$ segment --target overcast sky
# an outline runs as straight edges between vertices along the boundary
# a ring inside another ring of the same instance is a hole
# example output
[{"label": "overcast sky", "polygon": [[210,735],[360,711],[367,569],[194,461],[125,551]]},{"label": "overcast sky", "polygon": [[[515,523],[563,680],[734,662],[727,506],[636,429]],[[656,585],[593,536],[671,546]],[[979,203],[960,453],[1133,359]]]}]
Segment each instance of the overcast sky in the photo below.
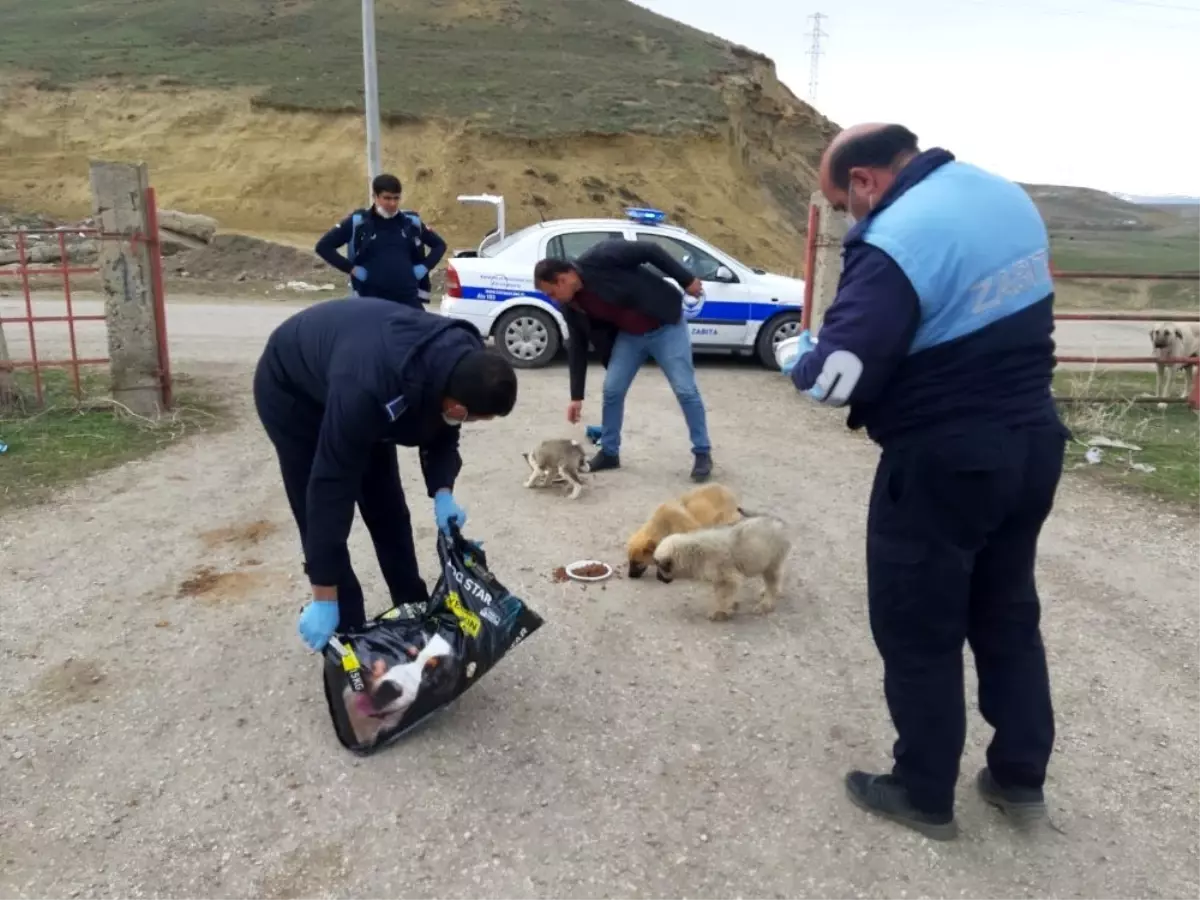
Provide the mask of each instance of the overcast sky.
[{"label": "overcast sky", "polygon": [[1200,0],[824,0],[635,0],[642,6],[767,54],[775,60],[780,76],[799,97],[808,100],[812,13],[825,13],[816,107],[842,127],[861,121],[898,121],[915,130],[923,147],[941,145],[964,159],[1021,181],[1086,186],[1134,194],[1200,193]]}]

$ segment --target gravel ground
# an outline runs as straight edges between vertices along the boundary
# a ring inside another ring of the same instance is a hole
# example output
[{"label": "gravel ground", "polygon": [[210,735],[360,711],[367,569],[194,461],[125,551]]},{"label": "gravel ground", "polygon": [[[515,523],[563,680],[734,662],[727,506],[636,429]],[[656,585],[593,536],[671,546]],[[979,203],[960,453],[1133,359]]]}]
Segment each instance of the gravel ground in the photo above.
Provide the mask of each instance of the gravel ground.
[{"label": "gravel ground", "polygon": [[[464,429],[465,467],[457,493],[469,510],[468,537],[485,540],[497,574],[549,621],[448,712],[401,744],[361,761],[337,745],[322,698],[319,664],[294,634],[304,590],[298,548],[269,445],[252,417],[249,372],[264,336],[286,306],[175,304],[171,312],[173,357],[179,369],[223,380],[242,397],[238,428],[195,439],[67,490],[55,503],[6,515],[0,533],[0,896],[312,896],[1196,897],[1198,890],[1197,519],[1068,476],[1043,541],[1039,573],[1059,730],[1048,786],[1054,827],[1031,837],[1014,833],[968,789],[988,734],[973,710],[958,807],[963,837],[941,845],[862,814],[844,799],[840,779],[847,767],[884,764],[892,738],[866,618],[863,549],[865,505],[876,450],[844,429],[842,415],[816,408],[756,365],[713,360],[700,364],[720,477],[751,507],[774,509],[793,524],[797,545],[778,612],[709,623],[702,589],[615,577],[602,587],[552,583],[552,568],[588,555],[619,564],[624,537],[660,501],[689,486],[686,432],[661,374],[645,371],[630,393],[622,472],[604,474],[573,504],[548,491],[524,491],[521,451],[545,436],[573,434],[562,418],[567,376],[563,367],[522,374],[520,404],[509,420]],[[415,454],[400,451],[423,558],[435,564],[431,503],[420,494]],[[351,546],[369,594],[382,588],[365,532],[357,525]]]}]

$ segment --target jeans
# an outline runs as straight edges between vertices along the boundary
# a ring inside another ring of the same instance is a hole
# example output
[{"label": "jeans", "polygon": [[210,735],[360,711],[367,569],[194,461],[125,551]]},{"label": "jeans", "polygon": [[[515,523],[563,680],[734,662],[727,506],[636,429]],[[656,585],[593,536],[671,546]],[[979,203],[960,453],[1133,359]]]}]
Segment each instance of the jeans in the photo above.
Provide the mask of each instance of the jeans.
[{"label": "jeans", "polygon": [[619,453],[626,395],[639,369],[647,359],[653,358],[664,373],[678,401],[687,425],[693,453],[709,453],[711,449],[707,428],[705,408],[696,383],[688,324],[681,322],[671,325],[665,325],[643,335],[635,335],[622,332],[617,336],[607,368],[603,389],[601,451],[614,456]]},{"label": "jeans", "polygon": [[969,644],[976,660],[979,712],[995,731],[985,757],[994,779],[1003,787],[1042,788],[1054,741],[1055,723],[1045,652],[1040,631],[1040,601],[1034,578],[1038,538],[1053,505],[1062,467],[1065,439],[1060,428],[1014,429],[982,426],[970,434],[882,453],[871,496],[867,528],[867,569],[870,627],[884,663],[884,693],[898,737],[893,748],[894,769],[916,809],[937,814],[951,813],[966,729],[962,645]]}]

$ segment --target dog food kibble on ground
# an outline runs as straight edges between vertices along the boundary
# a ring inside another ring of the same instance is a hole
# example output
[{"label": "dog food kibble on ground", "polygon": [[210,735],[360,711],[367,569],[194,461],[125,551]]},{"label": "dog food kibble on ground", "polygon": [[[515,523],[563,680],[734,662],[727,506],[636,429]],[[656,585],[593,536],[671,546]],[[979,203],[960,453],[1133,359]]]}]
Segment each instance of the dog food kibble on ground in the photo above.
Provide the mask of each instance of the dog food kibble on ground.
[{"label": "dog food kibble on ground", "polygon": [[579,567],[574,570],[574,574],[580,577],[599,577],[604,575],[608,572],[608,568],[604,564],[598,563],[592,563]]},{"label": "dog food kibble on ground", "polygon": [[565,567],[560,566],[553,570],[552,575],[553,582],[559,583],[567,581],[569,577],[567,574]]}]

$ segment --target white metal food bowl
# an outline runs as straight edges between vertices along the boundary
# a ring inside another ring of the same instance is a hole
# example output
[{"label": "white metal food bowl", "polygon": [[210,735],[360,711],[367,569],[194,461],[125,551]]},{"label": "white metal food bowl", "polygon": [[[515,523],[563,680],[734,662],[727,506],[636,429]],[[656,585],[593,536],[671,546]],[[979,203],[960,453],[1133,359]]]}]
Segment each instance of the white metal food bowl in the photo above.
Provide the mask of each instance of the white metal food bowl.
[{"label": "white metal food bowl", "polygon": [[779,369],[783,369],[793,364],[800,354],[801,337],[796,335],[782,340],[776,345],[774,350],[776,363]]},{"label": "white metal food bowl", "polygon": [[[596,582],[605,580],[612,576],[613,570],[611,566],[598,560],[579,560],[565,567],[565,571],[568,577],[574,580],[584,582]],[[578,570],[586,566],[594,564],[604,566],[605,570],[603,574],[595,576],[588,576],[577,574]]]}]

